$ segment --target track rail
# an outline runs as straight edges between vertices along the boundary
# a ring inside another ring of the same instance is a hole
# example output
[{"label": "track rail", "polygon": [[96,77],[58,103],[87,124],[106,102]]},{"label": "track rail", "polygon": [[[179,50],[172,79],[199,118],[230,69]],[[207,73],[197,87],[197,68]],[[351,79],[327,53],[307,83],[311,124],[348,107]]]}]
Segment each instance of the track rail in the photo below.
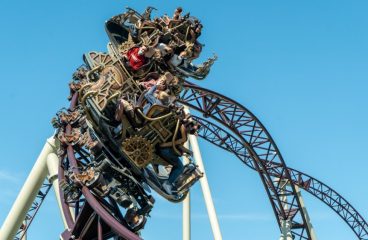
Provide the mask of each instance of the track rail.
[{"label": "track rail", "polygon": [[[304,173],[286,166],[278,149],[268,132],[255,116],[245,108],[234,101],[215,92],[187,83],[179,101],[194,110],[203,114],[206,119],[197,116],[192,112],[193,118],[203,125],[198,134],[205,140],[235,155],[245,164],[258,172],[263,182],[279,224],[284,220],[289,220],[292,224],[292,231],[296,239],[310,239],[309,230],[305,223],[305,217],[300,209],[300,205],[295,194],[295,186],[302,188],[323,202],[339,215],[352,230],[359,239],[368,240],[368,224],[355,208],[344,198],[334,190],[322,182]],[[84,197],[83,201],[84,205],[80,207],[74,207],[76,214],[75,219],[69,211],[69,205],[65,202],[62,190],[60,192],[64,214],[69,228],[63,235],[66,240],[75,229],[81,232],[86,232],[95,227],[97,239],[102,239],[107,236],[113,236],[114,232],[119,236],[129,239],[140,239],[132,233],[108,211],[108,207],[90,193],[90,191],[84,186],[82,190]],[[43,185],[47,187],[35,201],[42,201],[30,209],[30,213],[34,211],[33,219],[48,192],[50,185]],[[77,169],[75,153],[72,146],[68,146],[67,156],[71,164]],[[281,186],[281,181],[276,179],[287,180],[290,186],[286,191],[287,198],[285,198],[285,185]],[[292,211],[285,211],[283,204],[292,205]],[[77,98],[76,94],[72,100],[70,109],[74,108]],[[59,168],[59,180],[63,180],[63,167]],[[224,125],[229,131],[225,130],[214,122]],[[106,224],[109,231],[103,233],[102,230],[106,230]],[[28,228],[32,221],[27,224]]]},{"label": "track rail", "polygon": [[40,189],[36,197],[27,213],[22,225],[18,231],[14,240],[19,240],[23,239],[26,235],[29,228],[37,214],[44,201],[52,186],[46,178]]},{"label": "track rail", "polygon": [[[94,238],[102,240],[107,237],[121,237],[127,240],[140,240],[141,238],[128,229],[119,218],[120,212],[118,209],[110,210],[113,208],[102,199],[99,199],[91,193],[89,189],[85,186],[81,186],[81,191],[84,197],[83,202],[83,206],[79,207],[80,201],[70,204],[65,201],[63,192],[60,190],[62,209],[69,228],[62,235],[63,239],[71,239],[76,234],[81,238],[89,239]],[[66,158],[71,167],[73,172],[77,174],[79,173],[79,169],[78,160],[75,154],[75,150],[71,144],[66,147]],[[69,109],[73,110],[77,104],[78,98],[78,93],[75,93],[72,98]],[[61,164],[59,170],[59,179],[64,179],[64,170]],[[72,130],[72,127],[69,123],[66,127],[66,133],[70,134]],[[70,208],[75,209],[75,217],[73,218],[70,212]]]},{"label": "track rail", "polygon": [[[285,163],[281,154],[271,136],[261,122],[248,110],[240,104],[224,96],[214,92],[197,86],[188,82],[184,83],[184,89],[178,101],[192,109],[201,112],[204,116],[212,119],[227,127],[229,130],[242,139],[242,143],[246,148],[249,155],[253,162],[253,165],[259,174],[271,203],[273,210],[280,228],[284,222],[289,222],[291,226],[291,231],[296,239],[311,239],[311,234],[306,221],[306,217],[303,211],[296,192],[295,185],[292,181],[290,173]],[[289,184],[284,184],[280,181],[276,181],[274,175],[282,176],[283,181]]]},{"label": "track rail", "polygon": [[[324,203],[340,216],[340,217],[350,228],[360,240],[368,240],[368,224],[358,211],[342,196],[336,191],[324,183],[313,177],[300,171],[290,168],[288,168],[293,183],[306,191]],[[242,140],[215,124],[207,120],[197,116],[192,116],[195,120],[201,123],[202,127],[199,132],[199,136],[209,142],[227,151],[232,153],[242,161],[246,165],[254,170],[257,170],[254,166],[253,161],[246,147],[242,144]],[[270,174],[277,178],[283,178],[275,172],[274,172]]]}]

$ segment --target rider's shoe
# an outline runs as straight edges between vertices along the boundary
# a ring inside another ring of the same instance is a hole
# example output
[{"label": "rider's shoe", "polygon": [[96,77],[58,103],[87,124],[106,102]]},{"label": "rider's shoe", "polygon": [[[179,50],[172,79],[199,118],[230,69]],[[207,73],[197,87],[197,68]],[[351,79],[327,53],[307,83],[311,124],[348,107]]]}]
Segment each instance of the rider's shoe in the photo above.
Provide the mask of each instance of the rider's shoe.
[{"label": "rider's shoe", "polygon": [[162,185],[162,186],[166,192],[167,193],[171,195],[172,193],[172,191],[173,185],[167,181],[165,181]]},{"label": "rider's shoe", "polygon": [[143,228],[147,220],[145,216],[139,215],[139,218],[137,222],[133,225],[131,225],[132,229],[135,231],[137,231]]},{"label": "rider's shoe", "polygon": [[126,214],[125,217],[126,220],[130,227],[135,231],[137,231],[143,228],[147,220],[145,216],[137,214],[137,212],[133,209],[128,209]]}]

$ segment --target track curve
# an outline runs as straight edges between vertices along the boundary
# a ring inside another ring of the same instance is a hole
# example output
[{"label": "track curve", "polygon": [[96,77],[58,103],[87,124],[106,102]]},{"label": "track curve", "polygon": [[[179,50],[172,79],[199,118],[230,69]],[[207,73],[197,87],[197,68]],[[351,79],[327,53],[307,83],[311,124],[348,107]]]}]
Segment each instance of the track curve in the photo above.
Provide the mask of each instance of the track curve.
[{"label": "track curve", "polygon": [[[86,186],[82,186],[81,191],[84,197],[83,204],[79,210],[80,199],[72,205],[67,203],[64,198],[64,193],[60,190],[60,195],[63,213],[65,217],[68,228],[62,235],[63,239],[72,239],[74,234],[77,232],[80,238],[88,238],[89,231],[93,231],[93,235],[97,240],[102,240],[106,237],[115,236],[113,234],[127,240],[140,240],[141,238],[137,235],[129,230],[122,222],[122,218],[117,212],[113,213],[109,210],[109,206],[105,205],[102,200],[95,197]],[[66,156],[71,166],[74,173],[79,174],[79,169],[78,162],[75,155],[75,151],[72,145],[68,145],[66,148]],[[73,110],[77,104],[78,98],[78,93],[75,93],[72,98],[69,109]],[[58,176],[60,180],[64,180],[64,169],[60,164]],[[70,134],[72,130],[71,124],[66,125],[66,133]],[[108,233],[103,233],[103,224],[108,226]],[[75,211],[75,217],[72,217],[70,210],[71,206]],[[97,224],[97,229],[94,225],[95,221]],[[115,211],[119,211],[119,209],[115,207]]]},{"label": "track curve", "polygon": [[[343,197],[336,191],[327,185],[315,178],[296,169],[288,168],[292,183],[303,189],[323,202],[341,217],[359,239],[368,239],[368,225],[360,213]],[[202,127],[199,132],[199,136],[209,142],[219,147],[236,155],[241,161],[254,170],[257,170],[251,155],[246,145],[242,143],[246,140],[237,134],[235,136],[217,125],[207,120],[197,116],[192,111],[193,118],[200,123],[201,123]],[[269,172],[271,176],[278,178],[284,178],[285,176],[273,170],[279,167],[277,163],[274,163],[265,161],[263,164],[269,166]],[[214,92],[202,88],[196,87],[195,91],[200,89],[202,98],[208,94],[212,95]],[[201,112],[205,117],[209,117],[209,115],[202,111],[197,107],[195,109]],[[190,105],[181,100],[183,104]],[[191,88],[192,84],[187,86]]]},{"label": "track curve", "polygon": [[[270,201],[279,226],[285,221],[289,221],[291,225],[291,231],[296,239],[311,239],[309,229],[296,192],[296,185],[321,200],[336,212],[349,226],[360,239],[368,239],[367,223],[359,213],[341,196],[331,188],[314,178],[299,171],[287,167],[273,139],[261,122],[247,109],[235,101],[213,91],[186,82],[179,101],[193,110],[202,113],[205,118],[210,118],[229,129],[231,134],[215,124],[192,114],[204,126],[200,131],[201,137],[217,146],[233,153],[247,165],[258,172],[260,176]],[[101,229],[100,218],[109,225],[109,221],[104,214],[112,216],[107,207],[91,194],[87,188],[82,190],[85,200],[93,205],[94,199],[101,208],[93,208],[91,215],[96,214],[98,218],[99,229]],[[117,234],[127,239],[139,239],[138,235],[130,235],[127,228],[121,222],[116,221],[114,226],[109,227]],[[74,220],[69,211],[69,207],[64,198],[62,206],[70,230],[77,225],[79,220],[78,216]],[[76,105],[77,97],[75,93],[71,102],[71,109]],[[286,189],[278,178],[288,182]],[[62,181],[63,170],[60,166],[59,177]],[[69,157],[73,162],[72,150],[70,150]],[[285,210],[284,205],[292,206]],[[112,221],[119,219],[115,216]]]},{"label": "track curve", "polygon": [[[292,168],[288,168],[290,173],[292,182],[297,186],[301,188],[320,200],[340,216],[340,217],[350,228],[360,240],[368,240],[368,224],[359,212],[342,196],[336,191],[321,181],[307,174]],[[205,140],[235,155],[246,165],[254,170],[257,170],[254,166],[253,161],[247,149],[239,138],[213,123],[207,120],[197,116],[192,116],[195,120],[201,123],[202,127],[199,132],[199,136]],[[271,174],[279,179],[283,177],[274,172]]]},{"label": "track curve", "polygon": [[[233,100],[227,97],[210,90],[195,85],[187,81],[180,97],[179,102],[203,114],[204,117],[213,119],[227,128],[239,138],[245,147],[254,167],[259,174],[268,196],[276,218],[280,228],[287,221],[290,225],[290,230],[296,239],[311,239],[311,233],[304,213],[289,171],[280,152],[271,136],[263,125],[250,111],[240,104]],[[277,181],[274,176],[282,176],[283,181],[288,183],[283,185],[281,181]]]}]

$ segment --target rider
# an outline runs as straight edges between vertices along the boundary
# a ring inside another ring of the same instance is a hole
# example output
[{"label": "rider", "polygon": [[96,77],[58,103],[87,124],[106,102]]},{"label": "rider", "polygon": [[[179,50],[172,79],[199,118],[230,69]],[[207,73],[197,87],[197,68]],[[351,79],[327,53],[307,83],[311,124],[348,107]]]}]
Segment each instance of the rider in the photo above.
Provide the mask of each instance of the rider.
[{"label": "rider", "polygon": [[144,95],[147,101],[143,108],[143,113],[146,114],[151,107],[152,105],[156,105],[167,106],[170,104],[170,98],[169,94],[164,91],[163,91],[161,86],[156,84],[157,85],[152,86]]},{"label": "rider", "polygon": [[182,7],[177,7],[174,13],[172,20],[176,20],[176,21],[181,19],[182,17],[181,15],[183,10]]},{"label": "rider", "polygon": [[[146,82],[142,85],[145,86],[150,90],[144,95],[148,102],[143,108],[143,112],[145,115],[153,104],[167,106],[171,103],[171,97],[166,91],[162,91],[167,87],[165,86],[176,80],[170,72],[167,72],[161,76],[158,80],[153,80]],[[136,116],[134,109],[134,107],[130,102],[123,98],[118,100],[117,108],[115,114],[115,120],[119,122],[122,120],[123,112],[134,126],[135,126],[140,124],[139,120]]]},{"label": "rider", "polygon": [[120,98],[117,104],[117,108],[115,114],[115,120],[119,122],[121,122],[123,118],[123,113],[125,113],[125,114],[129,120],[133,123],[135,123],[136,119],[134,110],[134,106],[128,101],[123,98]]},{"label": "rider", "polygon": [[147,46],[142,46],[140,47],[136,47],[132,48],[127,52],[125,57],[128,61],[130,67],[135,71],[139,70],[143,65],[147,63],[147,58],[145,54],[149,50]]},{"label": "rider", "polygon": [[180,158],[177,154],[173,149],[172,147],[158,147],[157,150],[157,154],[161,157],[172,166],[171,173],[170,171],[169,177],[162,185],[165,190],[168,194],[172,194],[173,189],[174,185],[173,184],[178,177],[182,174],[184,167],[182,162]]},{"label": "rider", "polygon": [[[184,166],[180,158],[174,150],[170,147],[158,147],[156,150],[158,155],[164,159],[168,163],[173,166],[169,176],[168,180],[165,181],[162,186],[168,194],[172,194],[173,184],[183,171]],[[168,106],[170,103],[170,95],[164,91],[160,89],[163,88],[159,85],[155,85],[145,94],[145,98],[149,101],[147,102],[143,109],[145,115],[153,104],[157,105]],[[156,89],[160,88],[159,90]]]}]

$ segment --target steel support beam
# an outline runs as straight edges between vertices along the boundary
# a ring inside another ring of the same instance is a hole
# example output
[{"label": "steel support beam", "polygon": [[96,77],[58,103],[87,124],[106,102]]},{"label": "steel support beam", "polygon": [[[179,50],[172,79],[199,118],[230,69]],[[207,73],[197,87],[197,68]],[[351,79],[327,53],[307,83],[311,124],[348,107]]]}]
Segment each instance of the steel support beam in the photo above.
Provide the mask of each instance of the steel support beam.
[{"label": "steel support beam", "polygon": [[58,156],[54,153],[50,153],[47,157],[48,181],[49,179],[50,184],[52,184],[57,202],[59,207],[60,213],[64,226],[65,229],[69,229],[62,209],[62,205],[60,197],[59,187],[58,174],[59,160]]},{"label": "steel support beam", "polygon": [[[183,240],[190,240],[191,238],[191,215],[190,196],[190,190],[183,202]],[[189,163],[189,161],[188,157],[184,155],[183,157],[183,161],[184,165]],[[189,149],[189,142],[187,141],[184,145],[185,148]]]},{"label": "steel support beam", "polygon": [[311,220],[308,213],[307,209],[304,203],[304,199],[303,198],[299,187],[297,186],[295,186],[297,194],[298,197],[301,205],[301,209],[306,217],[306,225],[307,223],[309,230],[310,228],[311,240],[317,240],[317,239],[314,228],[311,222]]},{"label": "steel support beam", "polygon": [[[330,208],[347,224],[357,237],[359,239],[368,239],[368,223],[356,209],[342,196],[336,191],[324,183],[309,175],[295,169],[288,168],[293,182],[296,186],[297,192],[300,192],[299,188],[309,193],[325,204]],[[247,166],[254,170],[256,170],[251,157],[242,142],[234,135],[215,124],[197,116],[193,116],[193,119],[200,123],[202,126],[198,133],[201,138],[216,146],[233,154]],[[278,178],[283,177],[275,171],[271,176]],[[310,222],[309,216],[306,216],[308,226],[309,227],[313,227],[308,222]],[[313,228],[310,232],[314,232]]]},{"label": "steel support beam", "polygon": [[30,208],[42,185],[47,174],[47,170],[46,163],[48,154],[55,152],[55,140],[52,136],[51,138],[47,139],[46,143],[43,148],[32,169],[17,197],[1,228],[1,233],[0,240],[6,240],[13,239],[15,236],[25,218],[27,213]]},{"label": "steel support beam", "polygon": [[189,135],[189,140],[194,156],[195,161],[199,168],[203,173],[203,177],[200,180],[200,182],[207,210],[209,217],[213,234],[215,240],[222,240],[222,236],[219,225],[218,221],[217,216],[213,202],[209,185],[201,155],[197,139],[197,137],[193,135]]}]

